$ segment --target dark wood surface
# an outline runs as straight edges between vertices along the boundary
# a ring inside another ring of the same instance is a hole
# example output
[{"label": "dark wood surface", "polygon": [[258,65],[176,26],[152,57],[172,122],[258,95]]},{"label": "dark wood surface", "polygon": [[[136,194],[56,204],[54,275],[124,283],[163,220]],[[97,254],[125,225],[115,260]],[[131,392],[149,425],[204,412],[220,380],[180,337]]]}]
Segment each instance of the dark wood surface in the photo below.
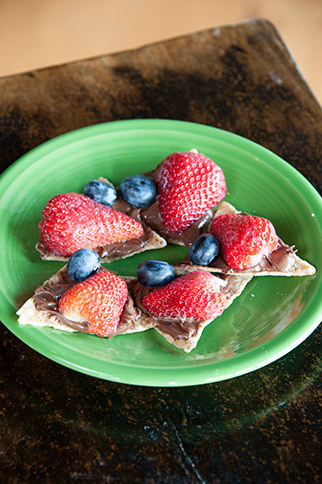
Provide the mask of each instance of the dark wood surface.
[{"label": "dark wood surface", "polygon": [[[161,389],[129,386],[100,380],[72,371],[45,358],[22,343],[1,324],[0,378],[1,382],[0,482],[196,483],[272,483],[321,482],[321,357],[321,330],[317,330],[295,350],[269,366],[235,379],[203,386]],[[216,28],[134,50],[49,68],[0,79],[0,166],[2,171],[28,150],[53,137],[80,127],[113,120],[135,118],[162,118],[186,120],[223,128],[256,141],[281,156],[298,169],[321,192],[321,171],[322,112],[275,28],[264,19],[221,28]]]}]

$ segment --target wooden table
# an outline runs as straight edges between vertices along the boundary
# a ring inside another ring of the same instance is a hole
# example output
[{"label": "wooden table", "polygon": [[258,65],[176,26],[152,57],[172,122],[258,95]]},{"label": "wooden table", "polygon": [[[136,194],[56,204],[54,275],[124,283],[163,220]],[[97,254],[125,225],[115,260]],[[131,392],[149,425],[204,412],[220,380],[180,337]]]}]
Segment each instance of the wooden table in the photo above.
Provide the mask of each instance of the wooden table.
[{"label": "wooden table", "polygon": [[[43,357],[22,343],[1,325],[0,356],[1,400],[0,482],[199,483],[270,483],[321,482],[320,426],[321,362],[321,332],[318,328],[307,340],[289,354],[265,368],[235,379],[202,386],[164,389],[128,386],[101,380],[70,370]],[[259,20],[209,30],[125,52],[67,64],[0,79],[0,163],[3,170],[33,147],[62,133],[96,123],[127,118],[167,118],[192,121],[222,128],[252,139],[281,156],[298,169],[317,189],[321,190],[320,162],[322,123],[321,110],[277,31],[268,21]]]}]

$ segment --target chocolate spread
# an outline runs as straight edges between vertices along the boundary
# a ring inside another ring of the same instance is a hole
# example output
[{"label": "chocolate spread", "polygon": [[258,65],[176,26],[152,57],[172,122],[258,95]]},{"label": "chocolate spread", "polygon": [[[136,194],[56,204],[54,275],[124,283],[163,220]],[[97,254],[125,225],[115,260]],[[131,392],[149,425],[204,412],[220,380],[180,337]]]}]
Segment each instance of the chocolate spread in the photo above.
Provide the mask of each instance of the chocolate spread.
[{"label": "chocolate spread", "polygon": [[141,211],[140,215],[142,220],[150,227],[158,233],[168,241],[171,242],[181,244],[185,246],[190,246],[196,238],[204,232],[206,225],[213,219],[213,213],[210,209],[187,229],[179,233],[175,233],[167,230],[164,226],[161,217],[159,207],[158,196],[156,201],[148,208]]},{"label": "chocolate spread", "polygon": [[[294,254],[295,256],[294,246],[289,246],[279,239],[279,247],[267,256],[263,256],[260,262],[254,266],[237,272],[241,274],[253,272],[287,272],[291,270],[295,262]],[[207,267],[214,269],[218,269],[218,272],[225,274],[235,272],[225,262],[220,255],[214,259]],[[193,265],[188,255],[187,255],[185,259],[177,265],[185,266],[183,265]]]},{"label": "chocolate spread", "polygon": [[142,312],[151,318],[151,324],[165,333],[169,334],[174,339],[188,339],[196,333],[201,321],[190,318],[173,318],[169,317],[165,318],[158,318],[154,316],[143,306],[142,301],[143,297],[153,290],[154,287],[144,286],[136,279],[127,285],[129,290],[133,296],[136,306],[140,308]]},{"label": "chocolate spread", "polygon": [[134,330],[135,326],[136,320],[141,316],[142,312],[134,303],[132,295],[129,290],[128,298],[126,302],[121,316],[120,321],[115,330],[107,336],[109,339],[115,336],[126,333],[130,330]]},{"label": "chocolate spread", "polygon": [[88,323],[84,322],[76,322],[64,317],[60,312],[58,308],[60,297],[69,289],[76,284],[68,275],[66,271],[60,271],[59,276],[59,281],[57,282],[48,281],[36,289],[33,298],[35,308],[39,311],[46,311],[50,316],[54,316],[59,322],[77,331],[88,332]]},{"label": "chocolate spread", "polygon": [[[134,238],[121,242],[112,243],[93,249],[102,258],[122,258],[130,254],[140,251],[153,237],[153,233],[151,229],[143,224],[144,232],[142,236]],[[54,254],[50,251],[47,248],[42,242],[39,242],[36,247],[40,254],[43,259],[45,259]]]},{"label": "chocolate spread", "polygon": [[[195,334],[198,329],[200,322],[189,319],[184,320],[182,319],[169,318],[163,319],[156,318],[147,311],[142,304],[142,298],[152,290],[152,287],[144,286],[139,283],[137,279],[133,279],[128,285],[129,294],[117,328],[108,336],[109,339],[113,337],[127,332],[135,328],[136,321],[143,313],[150,317],[151,327],[159,328],[162,332],[170,334],[175,339],[188,339]],[[64,317],[59,310],[59,298],[70,288],[76,284],[68,275],[67,270],[62,269],[58,274],[59,278],[56,282],[48,281],[36,289],[33,299],[35,306],[38,311],[45,311],[51,316],[55,317],[60,323],[80,332],[89,333],[88,328],[89,322],[76,322]],[[102,267],[101,270],[106,270]]]},{"label": "chocolate spread", "polygon": [[123,242],[111,243],[104,246],[93,249],[98,253],[101,259],[107,257],[110,258],[122,258],[128,255],[139,251],[146,246],[146,245],[153,237],[153,232],[149,227],[143,226],[144,230],[144,234],[139,237],[133,238]]},{"label": "chocolate spread", "polygon": [[[213,212],[210,210],[206,211],[202,216],[187,229],[179,233],[175,233],[167,230],[164,226],[161,217],[159,207],[159,196],[157,196],[155,202],[145,209],[138,209],[129,204],[123,199],[119,189],[117,189],[117,198],[112,207],[114,209],[145,223],[149,227],[157,232],[160,236],[164,238],[169,242],[170,242],[186,246],[190,246],[196,238],[204,232],[206,225],[213,219]],[[143,174],[153,179],[154,177],[155,170]]]},{"label": "chocolate spread", "polygon": [[[53,316],[61,323],[77,331],[88,333],[89,322],[77,322],[64,317],[59,310],[59,299],[66,291],[76,284],[69,276],[66,269],[59,272],[59,280],[56,282],[48,281],[36,289],[33,298],[35,306],[38,311],[46,311],[49,315]],[[119,334],[129,329],[130,326],[134,326],[135,320],[140,316],[141,312],[139,308],[135,308],[133,301],[130,295],[129,295],[124,307],[124,309],[117,330]]]},{"label": "chocolate spread", "polygon": [[137,220],[139,216],[140,212],[141,209],[133,206],[129,204],[123,199],[119,189],[116,190],[117,194],[117,198],[111,207],[112,208],[129,216],[136,219]]}]

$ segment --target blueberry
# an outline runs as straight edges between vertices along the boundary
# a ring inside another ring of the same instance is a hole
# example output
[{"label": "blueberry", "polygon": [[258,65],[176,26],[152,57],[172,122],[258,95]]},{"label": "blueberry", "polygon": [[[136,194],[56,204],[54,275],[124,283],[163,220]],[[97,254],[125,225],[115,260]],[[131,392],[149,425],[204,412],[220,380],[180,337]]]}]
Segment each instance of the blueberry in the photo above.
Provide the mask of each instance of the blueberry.
[{"label": "blueberry", "polygon": [[189,257],[192,263],[195,264],[205,266],[209,265],[219,253],[219,243],[217,239],[211,234],[202,234],[192,244],[189,249]]},{"label": "blueberry", "polygon": [[157,192],[156,186],[153,180],[145,176],[141,175],[135,175],[126,178],[122,181],[120,185],[120,189],[122,196],[126,202],[133,206],[140,208],[147,208],[154,202]]},{"label": "blueberry", "polygon": [[111,206],[115,201],[117,197],[115,188],[113,186],[103,182],[97,179],[93,179],[84,188],[84,195],[85,195],[91,198],[95,201],[103,204],[107,206]]},{"label": "blueberry", "polygon": [[97,253],[90,249],[84,248],[86,249],[81,249],[72,254],[69,260],[67,267],[67,271],[70,278],[76,282],[80,282],[95,274],[99,270],[100,266],[100,259]]},{"label": "blueberry", "polygon": [[175,277],[174,269],[170,264],[164,261],[156,260],[148,260],[141,263],[138,268],[137,273],[137,278],[141,284],[147,286],[160,287],[167,284],[172,281]]}]

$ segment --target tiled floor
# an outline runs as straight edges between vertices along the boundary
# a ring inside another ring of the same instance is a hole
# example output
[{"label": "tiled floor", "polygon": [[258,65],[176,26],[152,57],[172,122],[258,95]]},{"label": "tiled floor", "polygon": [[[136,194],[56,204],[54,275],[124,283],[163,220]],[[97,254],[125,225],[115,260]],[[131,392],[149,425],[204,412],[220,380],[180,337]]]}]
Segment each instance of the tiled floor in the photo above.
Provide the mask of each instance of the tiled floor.
[{"label": "tiled floor", "polygon": [[0,0],[0,76],[7,75],[45,66],[136,47],[152,42],[204,29],[241,21],[252,18],[263,17],[272,21],[278,29],[293,55],[301,71],[320,103],[322,102],[322,0],[149,0]]}]

